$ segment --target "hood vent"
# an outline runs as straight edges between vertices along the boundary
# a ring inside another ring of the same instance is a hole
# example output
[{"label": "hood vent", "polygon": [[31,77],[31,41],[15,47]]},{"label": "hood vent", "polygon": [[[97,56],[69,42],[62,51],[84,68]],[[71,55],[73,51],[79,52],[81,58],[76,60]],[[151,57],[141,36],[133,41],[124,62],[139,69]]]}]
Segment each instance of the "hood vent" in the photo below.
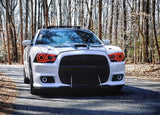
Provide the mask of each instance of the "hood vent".
[{"label": "hood vent", "polygon": [[73,48],[77,49],[80,48],[84,48],[89,49],[89,46],[85,44],[77,44],[73,46],[75,47]]}]

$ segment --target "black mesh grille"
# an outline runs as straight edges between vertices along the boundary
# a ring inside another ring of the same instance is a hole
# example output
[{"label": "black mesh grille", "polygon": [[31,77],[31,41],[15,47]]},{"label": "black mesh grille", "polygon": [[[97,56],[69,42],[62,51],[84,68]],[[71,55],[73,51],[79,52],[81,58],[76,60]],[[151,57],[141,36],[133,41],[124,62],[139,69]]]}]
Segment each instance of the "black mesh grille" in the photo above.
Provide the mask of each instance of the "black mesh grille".
[{"label": "black mesh grille", "polygon": [[73,86],[80,85],[88,86],[93,85],[98,85],[100,82],[101,80],[101,83],[106,82],[108,79],[109,73],[109,69],[108,62],[105,56],[97,55],[76,55],[72,56],[67,56],[63,57],[60,63],[59,70],[59,74],[61,82],[67,84],[72,84]]}]

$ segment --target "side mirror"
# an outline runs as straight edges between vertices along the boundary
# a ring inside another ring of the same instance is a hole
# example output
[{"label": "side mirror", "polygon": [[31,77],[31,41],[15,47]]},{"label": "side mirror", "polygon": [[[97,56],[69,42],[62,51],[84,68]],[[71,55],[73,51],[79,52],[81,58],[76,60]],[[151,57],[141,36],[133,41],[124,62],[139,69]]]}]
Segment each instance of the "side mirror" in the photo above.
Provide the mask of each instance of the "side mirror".
[{"label": "side mirror", "polygon": [[106,45],[110,45],[110,40],[106,39],[104,40],[102,40],[105,46]]},{"label": "side mirror", "polygon": [[27,46],[31,45],[31,40],[25,40],[21,43],[25,46]]}]

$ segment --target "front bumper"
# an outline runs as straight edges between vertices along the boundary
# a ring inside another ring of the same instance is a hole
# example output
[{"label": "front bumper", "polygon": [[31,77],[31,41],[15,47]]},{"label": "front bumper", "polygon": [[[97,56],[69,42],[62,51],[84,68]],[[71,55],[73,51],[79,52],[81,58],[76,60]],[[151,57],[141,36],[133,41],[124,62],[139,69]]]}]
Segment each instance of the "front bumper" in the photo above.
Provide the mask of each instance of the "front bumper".
[{"label": "front bumper", "polygon": [[[78,88],[76,87],[82,88],[95,87],[99,88],[103,88],[107,86],[112,87],[117,86],[121,86],[125,84],[125,62],[110,62],[106,53],[104,52],[98,52],[98,54],[94,51],[86,51],[82,50],[84,51],[78,51],[66,52],[59,54],[55,62],[53,63],[32,63],[33,79],[34,83],[33,84],[34,88],[42,89],[45,88]],[[91,86],[93,85],[79,85],[65,84],[61,82],[59,75],[59,67],[61,60],[64,56],[73,55],[78,55],[81,54],[86,55],[84,54],[100,55],[105,56],[107,58],[110,70],[109,77],[108,75],[108,80],[106,82],[100,83],[97,85]],[[53,83],[43,83],[40,78],[42,76],[51,76],[53,77],[55,82]],[[120,81],[112,81],[113,74],[114,75],[118,75],[116,74],[121,74],[123,75],[123,79]]]},{"label": "front bumper", "polygon": [[108,85],[104,85],[102,86],[97,86],[89,87],[91,86],[87,87],[72,87],[72,88],[68,86],[62,86],[57,88],[53,87],[36,87],[35,90],[37,90],[41,92],[48,92],[56,94],[54,93],[58,91],[65,93],[63,92],[66,92],[67,93],[71,91],[78,91],[76,92],[87,91],[85,92],[92,91],[94,92],[97,91],[95,92],[100,91],[106,90],[108,93],[108,91],[115,92],[116,90],[116,92],[120,90],[118,89],[120,89],[125,85],[120,85],[112,86]]}]

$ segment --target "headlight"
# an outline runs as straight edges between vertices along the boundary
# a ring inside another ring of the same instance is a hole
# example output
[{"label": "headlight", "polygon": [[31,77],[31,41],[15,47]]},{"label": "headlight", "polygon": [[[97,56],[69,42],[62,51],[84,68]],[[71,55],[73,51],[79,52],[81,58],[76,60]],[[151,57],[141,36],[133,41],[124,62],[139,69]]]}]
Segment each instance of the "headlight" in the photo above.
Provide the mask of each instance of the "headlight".
[{"label": "headlight", "polygon": [[120,52],[111,54],[108,55],[111,61],[114,62],[124,61],[125,57],[124,59],[124,55],[123,52]]},{"label": "headlight", "polygon": [[42,53],[38,53],[35,58],[34,61],[34,62],[43,63],[52,63],[56,60],[57,56],[58,55],[50,54]]}]

